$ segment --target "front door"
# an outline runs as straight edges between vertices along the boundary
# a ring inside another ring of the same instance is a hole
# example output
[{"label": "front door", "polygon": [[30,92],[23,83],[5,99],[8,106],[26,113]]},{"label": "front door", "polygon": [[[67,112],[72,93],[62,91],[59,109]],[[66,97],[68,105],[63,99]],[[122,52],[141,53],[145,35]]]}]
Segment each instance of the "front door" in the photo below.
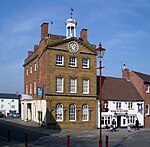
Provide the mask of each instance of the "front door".
[{"label": "front door", "polygon": [[121,127],[121,116],[117,116],[117,126],[118,128]]}]

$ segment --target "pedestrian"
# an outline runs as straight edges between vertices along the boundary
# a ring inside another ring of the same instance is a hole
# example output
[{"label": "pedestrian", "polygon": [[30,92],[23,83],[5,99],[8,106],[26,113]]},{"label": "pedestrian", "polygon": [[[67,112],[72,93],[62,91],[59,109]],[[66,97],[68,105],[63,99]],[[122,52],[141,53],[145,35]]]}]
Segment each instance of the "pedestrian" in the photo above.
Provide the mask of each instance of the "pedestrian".
[{"label": "pedestrian", "polygon": [[106,132],[108,132],[109,127],[107,123],[106,124],[105,129],[106,127]]},{"label": "pedestrian", "polygon": [[135,130],[137,130],[138,129],[139,131],[139,122],[138,117],[135,123]]},{"label": "pedestrian", "polygon": [[114,131],[116,131],[116,123],[115,119],[113,119],[112,124]]},{"label": "pedestrian", "polygon": [[130,131],[131,133],[131,128],[129,124],[127,128],[129,133]]}]

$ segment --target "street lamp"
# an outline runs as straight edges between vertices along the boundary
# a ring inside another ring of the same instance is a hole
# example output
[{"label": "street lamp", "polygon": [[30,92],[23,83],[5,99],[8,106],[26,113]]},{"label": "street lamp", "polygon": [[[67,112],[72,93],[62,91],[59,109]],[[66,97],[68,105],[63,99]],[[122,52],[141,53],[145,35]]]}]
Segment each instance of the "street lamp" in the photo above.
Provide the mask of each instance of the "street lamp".
[{"label": "street lamp", "polygon": [[100,66],[99,65],[100,72],[100,88],[99,101],[99,105],[100,109],[99,107],[100,113],[100,122],[99,120],[100,124],[100,136],[99,143],[99,147],[102,147],[102,125],[101,127],[102,121],[102,67],[103,69],[102,64],[102,59],[104,55],[106,49],[102,47],[102,45],[100,42],[98,48],[96,48],[97,56],[99,59],[100,64],[99,62]]}]

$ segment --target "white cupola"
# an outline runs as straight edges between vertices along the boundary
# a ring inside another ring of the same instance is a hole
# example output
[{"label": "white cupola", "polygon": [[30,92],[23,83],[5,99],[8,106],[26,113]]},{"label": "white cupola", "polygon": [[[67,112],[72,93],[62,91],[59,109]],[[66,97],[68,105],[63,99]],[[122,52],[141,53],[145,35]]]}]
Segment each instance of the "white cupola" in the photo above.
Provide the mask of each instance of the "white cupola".
[{"label": "white cupola", "polygon": [[66,38],[76,37],[76,29],[77,23],[75,19],[71,17],[68,19],[67,18],[66,25]]}]

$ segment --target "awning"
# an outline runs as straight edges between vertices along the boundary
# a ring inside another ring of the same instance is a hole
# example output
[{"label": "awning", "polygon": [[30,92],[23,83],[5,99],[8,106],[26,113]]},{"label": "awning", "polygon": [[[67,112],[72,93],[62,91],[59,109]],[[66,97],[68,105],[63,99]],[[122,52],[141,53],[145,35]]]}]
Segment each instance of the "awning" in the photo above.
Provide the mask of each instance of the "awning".
[{"label": "awning", "polygon": [[21,100],[32,100],[34,98],[30,95],[22,94],[21,96]]}]

